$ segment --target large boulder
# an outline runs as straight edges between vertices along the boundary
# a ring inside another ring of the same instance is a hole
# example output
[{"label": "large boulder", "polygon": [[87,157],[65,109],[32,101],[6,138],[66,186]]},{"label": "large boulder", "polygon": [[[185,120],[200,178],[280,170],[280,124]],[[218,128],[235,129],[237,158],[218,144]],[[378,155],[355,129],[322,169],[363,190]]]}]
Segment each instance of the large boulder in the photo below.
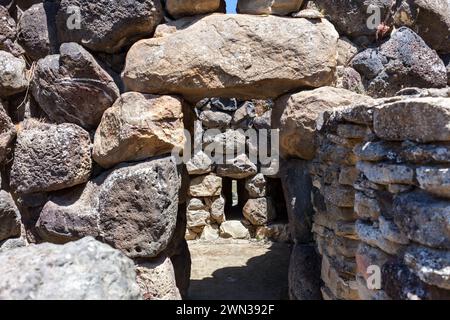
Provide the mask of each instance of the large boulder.
[{"label": "large boulder", "polygon": [[171,93],[180,94],[194,102],[206,97],[230,97],[246,99],[263,98],[273,98],[293,89],[303,87],[318,87],[332,83],[336,63],[338,35],[333,26],[326,20],[312,21],[301,19],[282,18],[273,16],[261,17],[246,15],[227,15],[216,14],[194,19],[181,19],[163,27],[172,28],[170,32],[160,32],[159,37],[138,42],[129,51],[123,77],[125,84],[129,90],[148,93],[166,94]]},{"label": "large boulder", "polygon": [[23,13],[18,23],[18,41],[25,51],[28,57],[36,61],[47,56],[48,55],[57,53],[59,49],[59,42],[57,38],[57,34],[55,22],[58,7],[56,3],[51,1],[46,1],[32,6]]},{"label": "large boulder", "polygon": [[143,0],[139,1],[117,0],[102,0],[94,2],[90,0],[62,0],[60,6],[57,16],[57,24],[58,36],[61,42],[76,42],[91,50],[109,53],[115,53],[141,39],[152,35],[156,27],[163,18],[163,12],[160,0]]},{"label": "large boulder", "polygon": [[18,134],[16,146],[14,153],[14,160],[11,171],[11,186],[17,193],[22,194],[60,190],[84,183],[89,179],[92,167],[91,152],[91,144],[89,133],[74,124],[63,124],[59,125],[42,123],[34,120],[28,120],[22,123],[22,127]]},{"label": "large boulder", "polygon": [[122,95],[105,113],[95,135],[93,154],[94,160],[103,167],[108,168],[125,161],[139,160],[163,154],[170,154],[174,148],[183,149],[185,140],[184,133],[182,106],[182,101],[178,98],[171,96],[157,96],[130,92]]},{"label": "large boulder", "polygon": [[375,109],[373,117],[374,130],[377,136],[385,140],[400,141],[409,140],[423,143],[427,143],[435,141],[450,141],[450,128],[448,124],[450,120],[450,99],[444,98],[428,98],[414,98],[404,99],[385,104],[380,107]]},{"label": "large boulder", "polygon": [[181,300],[181,296],[179,290],[176,285],[176,282],[174,268],[171,261],[168,257],[163,256],[155,261],[138,263],[136,269],[137,282],[141,290],[142,295],[145,300]]},{"label": "large boulder", "polygon": [[369,95],[376,97],[381,97],[392,96],[401,89],[408,87],[431,88],[439,88],[446,87],[447,83],[447,73],[446,68],[443,62],[434,50],[430,49],[427,45],[417,34],[407,27],[402,27],[394,32],[389,40],[376,49],[369,48],[355,56],[351,63],[353,67],[360,73]]},{"label": "large boulder", "polygon": [[0,165],[4,162],[6,158],[8,153],[8,149],[12,141],[16,135],[16,131],[15,127],[6,111],[0,101]]},{"label": "large boulder", "polygon": [[38,231],[45,240],[56,242],[65,242],[88,235],[96,236],[133,258],[153,258],[166,249],[174,233],[176,225],[178,208],[178,191],[181,184],[175,161],[172,157],[149,160],[138,163],[124,163],[92,180],[82,189],[74,192],[69,190],[64,195],[56,195],[44,206],[37,224]]},{"label": "large boulder", "polygon": [[394,21],[397,26],[408,26],[418,33],[430,47],[441,53],[450,53],[450,2],[437,0],[432,1],[426,0],[403,0],[398,3],[393,17]]},{"label": "large boulder", "polygon": [[318,147],[316,121],[321,113],[325,111],[330,111],[335,108],[357,103],[367,102],[371,99],[347,90],[330,87],[324,87],[309,91],[303,91],[298,93],[285,95],[276,100],[275,105],[275,109],[272,115],[272,122],[275,127],[280,129],[280,151],[283,158],[300,158],[310,160],[314,158]]},{"label": "large boulder", "polygon": [[377,26],[368,25],[368,21],[372,22],[373,18],[377,18],[373,14],[378,12],[372,8],[378,8],[380,22],[382,22],[391,8],[392,0],[361,0],[357,1],[339,0],[314,0],[314,4],[320,9],[333,24],[341,34],[354,38],[362,36],[366,36],[374,40]]},{"label": "large boulder", "polygon": [[134,263],[120,252],[91,238],[84,239],[61,246],[49,244],[34,245],[7,251],[0,254],[0,299],[27,300],[132,300],[141,299],[141,295],[135,278]]},{"label": "large boulder", "polygon": [[165,7],[167,11],[173,18],[178,19],[185,16],[191,16],[204,14],[216,12],[220,12],[225,13],[226,5],[224,0],[165,0]]},{"label": "large boulder", "polygon": [[18,209],[15,203],[10,194],[0,189],[0,241],[10,238],[20,236],[21,231],[20,214]]},{"label": "large boulder", "polygon": [[0,51],[0,97],[4,98],[25,91],[27,88],[28,84],[26,68],[26,63],[24,59],[14,57],[11,53],[4,51]]},{"label": "large boulder", "polygon": [[105,110],[110,107],[119,96],[119,90],[110,75],[103,70],[91,54],[79,45],[75,43],[63,43],[60,48],[60,55],[51,55],[38,61],[35,72],[32,87],[33,96],[40,106],[52,120],[60,123],[69,122],[77,124],[87,129],[92,129],[97,127]]},{"label": "large boulder", "polygon": [[237,12],[243,14],[256,14],[260,15],[271,14],[283,16],[284,15],[288,15],[291,13],[299,11],[303,3],[303,0],[238,0],[237,7]]}]

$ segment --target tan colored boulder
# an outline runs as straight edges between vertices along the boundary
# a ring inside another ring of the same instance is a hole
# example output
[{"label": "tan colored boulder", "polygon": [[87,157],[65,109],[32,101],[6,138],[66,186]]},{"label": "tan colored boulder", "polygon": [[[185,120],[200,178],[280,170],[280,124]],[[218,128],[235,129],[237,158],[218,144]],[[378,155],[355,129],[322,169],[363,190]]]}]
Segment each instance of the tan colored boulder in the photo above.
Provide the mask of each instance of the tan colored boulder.
[{"label": "tan colored boulder", "polygon": [[185,139],[183,122],[182,101],[178,98],[171,96],[163,96],[147,95],[133,92],[129,92],[122,95],[104,114],[95,135],[93,153],[94,160],[103,167],[108,168],[122,162],[140,160],[159,155],[171,153],[174,147],[183,148]]},{"label": "tan colored boulder", "polygon": [[177,19],[186,16],[191,16],[211,13],[216,12],[225,12],[226,5],[224,0],[166,0],[165,7],[167,11],[172,17]]},{"label": "tan colored boulder", "polygon": [[182,19],[162,27],[165,31],[156,33],[159,37],[137,42],[128,52],[126,64],[122,77],[128,90],[147,93],[166,94],[180,94],[191,101],[198,101],[205,97],[230,97],[246,99],[260,99],[274,98],[289,91],[303,87],[319,87],[332,83],[336,66],[338,34],[332,25],[324,19],[312,22],[306,19],[279,18],[274,16],[262,17],[247,15],[230,15],[215,14],[200,18]]},{"label": "tan colored boulder", "polygon": [[163,256],[156,261],[140,263],[136,266],[136,281],[140,288],[142,296],[146,300],[181,300],[181,296],[176,284],[174,268],[170,259]]},{"label": "tan colored boulder", "polygon": [[316,133],[316,121],[320,113],[355,103],[359,103],[370,100],[371,98],[343,89],[328,87],[324,87],[310,91],[304,91],[294,94],[281,96],[276,102],[272,121],[276,128],[280,128],[280,147],[281,155],[286,158],[294,157],[309,160],[313,159],[317,148]]},{"label": "tan colored boulder", "polygon": [[374,111],[374,129],[377,136],[384,140],[401,141],[406,140],[410,140],[422,143],[426,143],[436,141],[450,141],[450,99],[442,98],[415,98],[407,99],[386,104]]},{"label": "tan colored boulder", "polygon": [[207,175],[203,176],[197,177],[191,180],[189,191],[189,194],[194,197],[207,197],[218,196],[221,194],[222,186],[222,178],[214,175]]},{"label": "tan colored boulder", "polygon": [[257,226],[261,226],[266,224],[274,220],[276,216],[275,209],[271,199],[269,198],[259,198],[257,199],[249,199],[245,205],[243,209],[243,214],[246,219],[253,225]]},{"label": "tan colored boulder", "polygon": [[299,11],[303,3],[303,0],[239,0],[237,6],[237,12],[244,14],[253,14],[260,15],[271,14],[283,16],[284,15],[288,15],[291,13]]}]

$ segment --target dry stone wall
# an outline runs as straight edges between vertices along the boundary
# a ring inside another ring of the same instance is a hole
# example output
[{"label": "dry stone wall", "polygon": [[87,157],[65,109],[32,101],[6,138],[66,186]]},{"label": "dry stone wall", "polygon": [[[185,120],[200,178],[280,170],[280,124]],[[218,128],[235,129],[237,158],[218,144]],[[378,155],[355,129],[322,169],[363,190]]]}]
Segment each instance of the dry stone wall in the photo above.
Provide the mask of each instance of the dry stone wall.
[{"label": "dry stone wall", "polygon": [[[224,0],[179,1],[175,0],[110,1],[68,0],[2,0],[0,12],[0,298],[47,299],[55,296],[91,299],[177,299],[187,297],[190,274],[190,255],[186,239],[214,240],[218,237],[283,239],[293,242],[289,276],[290,299],[450,299],[449,133],[450,7],[448,1],[372,0],[361,1],[315,0],[238,1],[237,14],[226,16]],[[216,164],[204,151],[189,150],[186,129],[200,146],[219,145],[225,150],[229,141],[249,152],[261,149],[238,129],[279,129],[280,171],[269,175],[261,160],[252,162],[247,155],[236,155],[229,164]],[[238,181],[240,220],[227,220],[233,178]],[[24,265],[30,261],[40,270],[35,282],[13,281],[29,277],[35,270],[17,268]],[[172,150],[195,151],[192,158],[181,165]],[[288,217],[289,225],[271,223],[275,215]],[[76,280],[84,286],[71,287]],[[211,135],[207,129],[219,130]]]},{"label": "dry stone wall", "polygon": [[[356,104],[322,114],[318,122],[321,145],[311,168],[315,211],[313,231],[322,260],[321,275],[323,282],[322,292],[325,299],[449,299],[448,285],[449,281],[448,223],[447,162],[447,144],[445,115],[450,109],[449,91],[410,90],[407,94],[360,104]],[[381,276],[377,283],[374,275]]]}]

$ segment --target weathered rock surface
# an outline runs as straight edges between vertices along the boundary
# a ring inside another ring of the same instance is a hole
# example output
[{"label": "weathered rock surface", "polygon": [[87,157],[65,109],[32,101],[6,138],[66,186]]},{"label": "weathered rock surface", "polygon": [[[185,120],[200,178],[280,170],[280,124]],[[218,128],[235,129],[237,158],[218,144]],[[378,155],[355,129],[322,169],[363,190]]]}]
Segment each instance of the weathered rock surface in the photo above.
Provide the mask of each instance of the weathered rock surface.
[{"label": "weathered rock surface", "polygon": [[199,175],[208,173],[212,171],[212,167],[213,163],[212,159],[206,154],[202,151],[199,151],[199,152],[192,156],[192,157],[186,164],[186,168],[189,174],[192,175]]},{"label": "weathered rock surface", "polygon": [[313,245],[306,245],[296,244],[293,249],[291,255],[289,269],[289,294],[291,300],[321,300],[322,298],[320,291],[321,282],[320,279],[320,260]]},{"label": "weathered rock surface", "polygon": [[87,129],[93,129],[99,124],[104,111],[111,106],[119,96],[119,90],[110,75],[104,71],[89,52],[76,43],[63,43],[60,48],[60,55],[51,55],[38,61],[32,85],[32,94],[40,106],[51,119],[60,123],[69,122],[77,124]]},{"label": "weathered rock surface", "polygon": [[419,34],[430,47],[441,53],[450,53],[450,3],[447,1],[435,1],[417,0],[413,1],[407,0],[402,0],[397,6],[396,11],[393,17],[395,24],[399,26],[409,26]]},{"label": "weathered rock surface", "polygon": [[21,230],[20,213],[10,194],[0,189],[0,241],[10,238],[20,236]]},{"label": "weathered rock surface", "polygon": [[133,262],[118,251],[91,238],[86,238],[79,241],[60,246],[52,244],[44,244],[7,251],[0,254],[0,299],[29,300],[131,300],[142,299],[136,282]]},{"label": "weathered rock surface", "polygon": [[16,29],[16,24],[15,20],[11,17],[7,7],[4,7],[5,3],[1,2],[0,5],[0,50],[6,51],[11,53],[16,56],[17,56],[19,52],[15,42],[17,34]]},{"label": "weathered rock surface", "polygon": [[424,193],[416,192],[401,194],[395,198],[393,206],[393,213],[394,221],[405,233],[410,240],[432,247],[446,249],[450,249],[450,205],[449,201],[434,198]]},{"label": "weathered rock surface", "polygon": [[222,178],[214,175],[205,175],[207,176],[202,176],[192,179],[190,185],[189,194],[194,197],[205,197],[218,196],[221,194],[222,186]]},{"label": "weathered rock surface", "polygon": [[6,112],[2,104],[0,102],[0,165],[4,162],[6,158],[8,153],[8,149],[12,141],[16,135],[16,130],[10,118]]},{"label": "weathered rock surface", "polygon": [[275,208],[271,199],[265,197],[263,198],[253,199],[249,199],[245,205],[243,209],[243,215],[252,225],[259,226],[265,225],[274,220],[276,216]]},{"label": "weathered rock surface", "polygon": [[63,124],[59,125],[42,123],[34,120],[29,120],[22,123],[22,128],[18,133],[16,146],[14,152],[14,160],[11,171],[11,186],[18,194],[24,194],[59,190],[71,187],[88,181],[92,167],[90,138],[88,132],[73,124]]},{"label": "weathered rock surface", "polygon": [[36,61],[47,56],[48,55],[57,53],[59,49],[59,42],[57,37],[56,22],[56,16],[58,8],[56,2],[46,1],[33,5],[23,13],[18,23],[18,41],[25,51],[28,57]]},{"label": "weathered rock surface", "polygon": [[289,221],[292,237],[300,243],[306,243],[312,240],[312,235],[311,231],[312,225],[313,207],[311,201],[312,183],[308,168],[308,164],[306,161],[298,160],[291,160],[287,161],[283,161],[281,167],[280,176],[284,193]]},{"label": "weathered rock surface", "polygon": [[265,197],[267,193],[267,181],[263,174],[260,173],[246,180],[245,187],[247,191],[250,198],[256,198]]},{"label": "weathered rock surface", "polygon": [[250,238],[250,234],[248,229],[242,224],[242,222],[234,220],[230,220],[232,221],[227,221],[221,224],[220,227],[220,236],[223,238],[244,239]]},{"label": "weathered rock surface", "polygon": [[[87,0],[62,0],[58,11],[57,20],[57,24],[58,36],[61,42],[76,42],[91,50],[112,53],[118,52],[120,49],[132,44],[138,40],[152,35],[156,27],[163,18],[162,6],[160,0],[126,1],[128,0],[102,0],[94,2]],[[81,21],[77,21],[73,15],[79,13]],[[79,9],[75,13],[73,8]]]},{"label": "weathered rock surface", "polygon": [[21,92],[25,91],[28,85],[26,70],[26,64],[24,59],[14,57],[11,53],[4,51],[0,51],[0,97],[4,98]]},{"label": "weathered rock surface", "polygon": [[227,159],[224,164],[219,164],[217,167],[217,174],[222,177],[227,177],[235,179],[243,179],[256,174],[257,172],[257,168],[256,164],[251,161],[246,154],[242,154],[230,160]]},{"label": "weathered rock surface", "polygon": [[436,141],[450,141],[450,127],[447,125],[450,118],[450,99],[440,98],[412,98],[385,104],[374,111],[374,129],[377,136],[385,140],[391,140],[395,141],[408,140],[424,143]]},{"label": "weathered rock surface", "polygon": [[181,300],[181,296],[176,284],[174,269],[171,260],[168,258],[163,256],[153,262],[148,262],[138,263],[136,267],[136,273],[137,283],[140,287],[142,296],[146,300]]},{"label": "weathered rock surface", "polygon": [[[305,19],[292,19],[269,16],[264,18],[248,15],[211,15],[199,19],[174,21],[174,28],[180,30],[168,34],[163,32],[162,37],[141,41],[135,44],[128,53],[126,66],[123,75],[124,82],[129,90],[148,93],[173,93],[180,94],[193,101],[198,101],[205,97],[230,97],[246,99],[263,98],[273,98],[293,89],[306,86],[315,87],[331,84],[336,63],[336,55],[338,35],[331,24],[324,20],[314,23]],[[296,38],[294,42],[286,40]]]},{"label": "weathered rock surface", "polygon": [[279,98],[276,102],[272,120],[275,126],[280,129],[280,147],[281,155],[286,158],[294,157],[309,160],[313,159],[318,145],[317,136],[316,121],[320,113],[326,111],[330,111],[335,108],[355,103],[360,103],[371,99],[347,90],[329,87],[325,87],[309,91],[304,91],[291,95],[286,95]]},{"label": "weathered rock surface", "polygon": [[303,0],[239,0],[237,4],[237,12],[243,14],[249,14],[262,15],[271,14],[283,16],[284,15],[288,15],[291,13],[299,11],[303,3]]},{"label": "weathered rock surface", "polygon": [[391,184],[414,184],[414,179],[415,173],[414,169],[410,167],[405,165],[401,165],[380,163],[373,164],[368,162],[358,162],[357,167],[369,180],[375,183],[380,184],[386,185]]},{"label": "weathered rock surface", "polygon": [[431,285],[435,285],[444,289],[450,290],[450,252],[430,249],[425,247],[410,247],[404,255],[404,263],[417,274],[421,280]]},{"label": "weathered rock surface", "polygon": [[368,10],[369,7],[378,7],[380,12],[380,18],[383,20],[392,5],[392,0],[373,0],[359,1],[325,0],[314,0],[315,5],[325,14],[336,27],[340,33],[354,38],[361,36],[367,36],[373,38],[375,38],[376,29],[369,28],[367,22],[373,15],[373,11]]},{"label": "weathered rock surface", "polygon": [[225,9],[226,5],[224,0],[165,0],[165,7],[167,11],[170,15],[176,19],[186,16],[191,16],[204,14],[216,12],[221,12],[225,13]]},{"label": "weathered rock surface", "polygon": [[447,198],[450,198],[450,175],[449,168],[425,167],[420,167],[416,169],[417,179],[421,188],[434,195]]},{"label": "weathered rock surface", "polygon": [[401,89],[408,87],[431,88],[442,88],[446,86],[447,82],[447,75],[446,68],[443,62],[434,50],[430,49],[422,39],[418,35],[408,28],[402,27],[394,32],[389,40],[381,45],[378,49],[369,48],[354,57],[351,64],[361,75],[365,84],[368,94],[375,97],[381,97],[392,96]]},{"label": "weathered rock surface", "polygon": [[45,205],[38,222],[37,227],[45,239],[59,238],[59,242],[65,242],[81,236],[98,234],[99,238],[133,258],[150,258],[155,257],[167,247],[174,233],[177,219],[178,207],[178,193],[181,183],[173,157],[159,158],[138,163],[124,163],[101,175],[87,184],[85,188],[77,192],[70,192],[66,195],[56,196]]},{"label": "weathered rock surface", "polygon": [[174,148],[184,149],[184,132],[182,106],[182,100],[172,96],[157,96],[130,92],[122,95],[104,114],[95,135],[93,150],[93,159],[103,167],[108,168],[122,162],[139,160],[164,154],[170,154]]}]

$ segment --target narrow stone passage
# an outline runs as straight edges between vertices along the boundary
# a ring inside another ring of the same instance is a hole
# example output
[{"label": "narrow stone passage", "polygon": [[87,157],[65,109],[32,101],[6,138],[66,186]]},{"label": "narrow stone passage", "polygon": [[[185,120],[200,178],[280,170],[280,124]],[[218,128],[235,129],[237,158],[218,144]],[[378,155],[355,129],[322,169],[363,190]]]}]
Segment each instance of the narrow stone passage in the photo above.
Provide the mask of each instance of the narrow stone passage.
[{"label": "narrow stone passage", "polygon": [[192,241],[188,243],[192,258],[192,267],[191,282],[188,299],[193,300],[199,300],[203,299],[210,300],[246,300],[250,299],[261,300],[271,300],[288,299],[288,270],[291,245],[284,243],[277,243],[242,240],[220,240],[216,242],[210,242]]}]

